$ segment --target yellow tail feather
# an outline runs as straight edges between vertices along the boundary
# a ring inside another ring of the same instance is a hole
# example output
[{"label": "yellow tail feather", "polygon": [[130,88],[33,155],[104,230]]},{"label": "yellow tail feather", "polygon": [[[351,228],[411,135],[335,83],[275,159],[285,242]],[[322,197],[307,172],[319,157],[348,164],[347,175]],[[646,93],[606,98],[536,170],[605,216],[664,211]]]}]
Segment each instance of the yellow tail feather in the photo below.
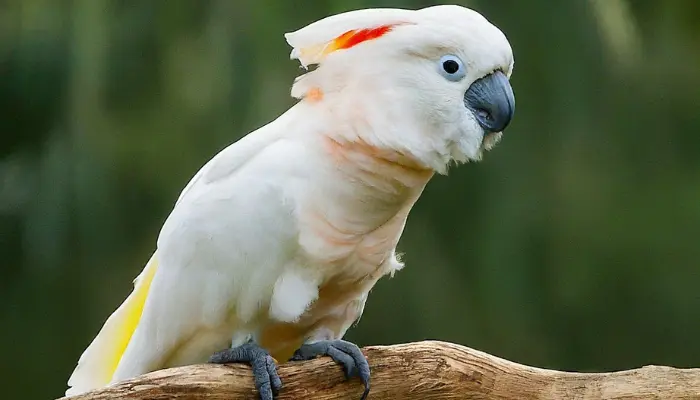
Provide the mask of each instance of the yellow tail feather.
[{"label": "yellow tail feather", "polygon": [[157,269],[158,264],[155,253],[141,273],[134,281],[134,290],[120,306],[107,320],[98,334],[81,356],[77,366],[67,383],[70,387],[65,394],[69,396],[85,392],[109,384],[140,320],[153,278]]},{"label": "yellow tail feather", "polygon": [[113,353],[106,357],[104,361],[109,367],[110,376],[113,375],[139,322],[145,303],[153,277],[157,268],[157,260],[152,259],[143,272],[143,276],[134,281],[135,285],[132,293],[124,304],[125,308],[122,322],[117,329],[114,345]]}]

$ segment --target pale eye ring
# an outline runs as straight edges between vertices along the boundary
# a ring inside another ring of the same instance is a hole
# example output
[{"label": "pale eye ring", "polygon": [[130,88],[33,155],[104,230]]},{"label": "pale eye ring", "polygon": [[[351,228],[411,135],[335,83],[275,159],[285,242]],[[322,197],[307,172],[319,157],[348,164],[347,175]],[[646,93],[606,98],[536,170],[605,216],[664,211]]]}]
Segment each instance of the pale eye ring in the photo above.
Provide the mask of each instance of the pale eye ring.
[{"label": "pale eye ring", "polygon": [[445,55],[440,58],[439,65],[439,70],[441,74],[447,79],[451,81],[458,81],[462,79],[466,74],[466,70],[464,64],[460,58],[454,55]]}]

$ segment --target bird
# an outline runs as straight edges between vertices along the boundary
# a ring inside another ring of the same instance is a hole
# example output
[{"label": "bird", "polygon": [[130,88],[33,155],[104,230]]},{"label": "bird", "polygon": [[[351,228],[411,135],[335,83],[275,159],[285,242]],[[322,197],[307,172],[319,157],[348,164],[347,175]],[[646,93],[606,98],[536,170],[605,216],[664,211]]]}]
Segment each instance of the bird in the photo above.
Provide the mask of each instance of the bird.
[{"label": "bird", "polygon": [[328,356],[343,368],[347,379],[358,378],[364,387],[363,400],[369,394],[371,370],[358,345],[343,339],[346,331],[359,321],[371,290],[380,278],[391,275],[405,267],[398,246],[410,212],[433,177],[464,163],[479,162],[499,141],[514,117],[515,97],[510,81],[514,66],[513,50],[505,34],[478,11],[457,5],[440,5],[416,9],[386,8],[356,9],[318,19],[284,36],[302,70],[290,86],[294,104],[271,121],[227,145],[200,168],[182,190],[160,230],[151,257],[133,282],[133,290],[108,318],[80,357],[68,381],[67,396],[83,393],[156,370],[200,363],[241,363],[251,366],[260,400],[272,400],[283,387],[276,365]]}]

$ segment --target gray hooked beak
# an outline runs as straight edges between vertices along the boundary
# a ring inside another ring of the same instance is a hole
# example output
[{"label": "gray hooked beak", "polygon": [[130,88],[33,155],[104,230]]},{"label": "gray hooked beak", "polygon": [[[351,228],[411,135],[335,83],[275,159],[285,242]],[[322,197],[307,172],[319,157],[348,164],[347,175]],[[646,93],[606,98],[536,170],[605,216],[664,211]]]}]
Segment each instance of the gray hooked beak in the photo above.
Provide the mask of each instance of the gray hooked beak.
[{"label": "gray hooked beak", "polygon": [[467,108],[472,111],[480,125],[486,133],[501,132],[505,129],[513,118],[515,105],[514,93],[506,75],[500,71],[496,71],[474,82],[466,92],[464,98],[464,103]]}]

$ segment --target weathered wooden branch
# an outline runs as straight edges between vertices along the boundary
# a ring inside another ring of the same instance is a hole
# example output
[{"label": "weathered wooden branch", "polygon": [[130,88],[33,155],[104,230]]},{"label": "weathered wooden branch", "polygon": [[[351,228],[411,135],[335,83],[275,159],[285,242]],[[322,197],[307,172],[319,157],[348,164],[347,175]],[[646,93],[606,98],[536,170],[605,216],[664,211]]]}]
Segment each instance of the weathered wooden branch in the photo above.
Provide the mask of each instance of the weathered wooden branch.
[{"label": "weathered wooden branch", "polygon": [[[627,400],[664,399],[700,399],[700,369],[681,369],[659,366],[648,366],[637,369],[607,373],[575,373],[541,369],[522,365],[462,346],[443,342],[426,341],[416,343],[388,346],[371,346],[363,349],[372,370],[371,389],[368,400],[399,399],[437,399],[562,400],[623,399]],[[220,400],[257,399],[250,368],[242,365],[195,365],[154,372],[98,390],[64,399],[77,400]],[[282,400],[312,399],[325,400],[358,400],[363,390],[358,380],[345,381],[341,368],[328,358],[321,358],[310,361],[287,363],[278,366],[284,386],[277,399]]]}]

